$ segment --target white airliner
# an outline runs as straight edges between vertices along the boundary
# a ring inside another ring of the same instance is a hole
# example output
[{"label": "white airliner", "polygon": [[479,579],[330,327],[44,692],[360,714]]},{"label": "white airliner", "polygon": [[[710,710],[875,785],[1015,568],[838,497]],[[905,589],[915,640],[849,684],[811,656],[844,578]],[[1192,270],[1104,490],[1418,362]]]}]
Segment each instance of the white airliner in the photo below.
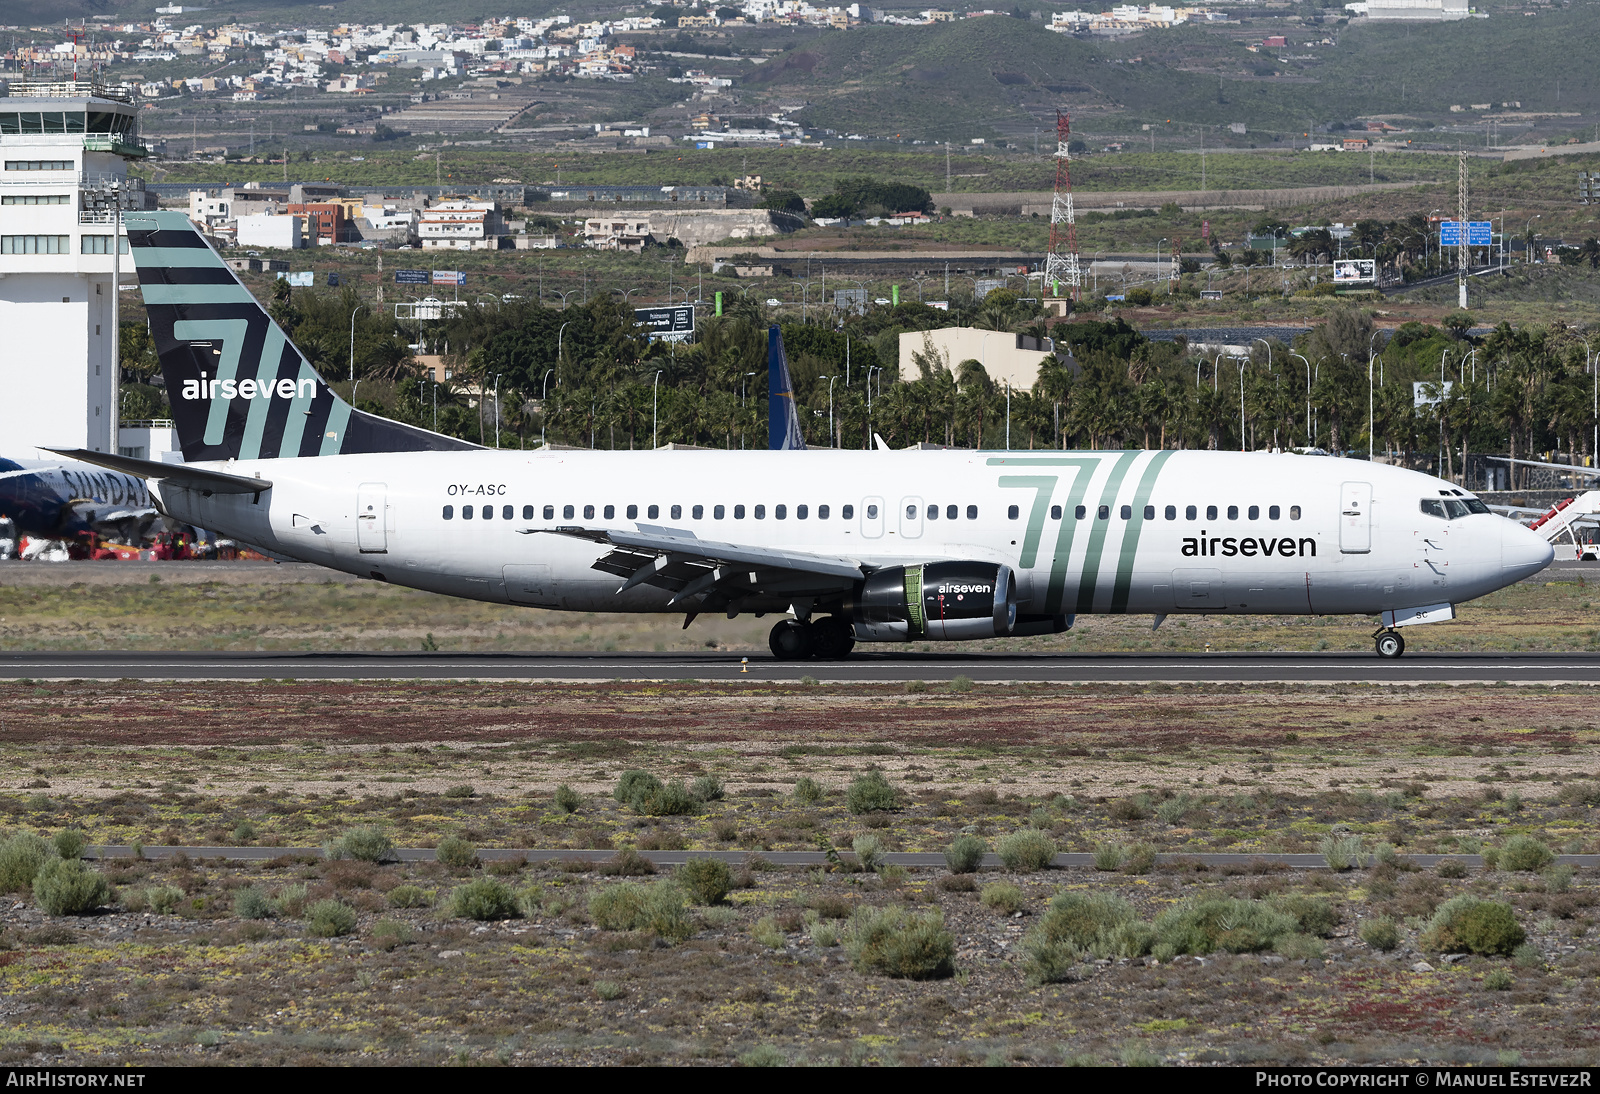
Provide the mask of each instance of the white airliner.
[{"label": "white airliner", "polygon": [[1376,652],[1396,658],[1406,647],[1398,628],[1453,618],[1458,605],[1538,572],[1553,558],[1550,544],[1444,480],[1386,466],[1316,456],[1176,451],[899,451],[722,452],[494,451],[355,411],[333,394],[180,212],[129,214],[129,234],[186,462],[170,465],[75,451],[72,456],[147,477],[164,513],[281,554],[391,583],[468,598],[565,610],[655,613],[782,613],[769,642],[779,659],[844,657],[856,643],[955,640],[1060,633],[1084,613],[1192,614],[1380,615]]}]

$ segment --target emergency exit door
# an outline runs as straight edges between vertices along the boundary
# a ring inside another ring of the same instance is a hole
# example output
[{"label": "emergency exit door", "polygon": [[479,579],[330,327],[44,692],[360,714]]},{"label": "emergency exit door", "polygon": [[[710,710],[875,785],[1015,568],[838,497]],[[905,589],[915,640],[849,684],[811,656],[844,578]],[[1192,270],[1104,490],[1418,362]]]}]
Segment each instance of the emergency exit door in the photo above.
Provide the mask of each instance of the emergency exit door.
[{"label": "emergency exit door", "polygon": [[386,483],[364,483],[359,486],[357,524],[358,549],[362,553],[387,553],[387,530],[388,518],[386,500]]},{"label": "emergency exit door", "polygon": [[1371,548],[1371,518],[1372,488],[1370,484],[1359,482],[1347,482],[1341,485],[1340,504],[1340,548],[1342,553],[1369,553]]}]

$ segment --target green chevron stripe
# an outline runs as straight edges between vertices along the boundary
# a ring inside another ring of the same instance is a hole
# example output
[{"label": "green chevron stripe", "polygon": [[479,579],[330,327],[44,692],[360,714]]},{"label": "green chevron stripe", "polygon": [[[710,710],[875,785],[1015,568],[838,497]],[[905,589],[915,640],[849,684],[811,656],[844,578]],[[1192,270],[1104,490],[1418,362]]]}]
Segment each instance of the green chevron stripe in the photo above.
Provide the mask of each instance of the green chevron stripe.
[{"label": "green chevron stripe", "polygon": [[[242,437],[238,459],[259,459],[264,432],[275,396],[267,399],[253,398],[249,402],[245,431]],[[257,367],[256,381],[270,388],[277,382],[279,367],[287,338],[277,323],[268,325]]]},{"label": "green chevron stripe", "polygon": [[[178,320],[173,325],[174,338],[179,342],[197,341],[221,342],[222,348],[215,380],[220,381],[236,379],[242,348],[248,333],[249,323],[247,319],[215,319],[211,320]],[[220,397],[209,400],[204,443],[208,445],[220,445],[224,440],[231,401]]]},{"label": "green chevron stripe", "polygon": [[340,453],[351,412],[350,406],[341,400],[335,400],[330,409],[318,455],[331,455]]},{"label": "green chevron stripe", "polygon": [[141,286],[144,302],[148,305],[215,304],[244,303],[259,306],[251,293],[243,286],[237,283],[230,285],[170,285],[146,284]]},{"label": "green chevron stripe", "polygon": [[1019,559],[1019,568],[1030,569],[1034,566],[1045,519],[1058,476],[1000,476],[999,485],[1003,489],[1034,489],[1035,497],[1030,510]]},{"label": "green chevron stripe", "polygon": [[[1058,527],[1056,543],[1046,592],[1044,610],[1048,614],[1058,614],[1065,598],[1064,593],[1078,521],[1073,515],[1104,457],[1095,455],[1066,457],[1016,457],[992,458],[987,461],[990,466],[1040,466],[1072,468],[1073,480],[1065,500],[1066,512]],[[1087,572],[1080,574],[1079,583],[1080,590],[1086,581],[1092,598],[1096,575]]]},{"label": "green chevron stripe", "polygon": [[131,252],[137,267],[153,267],[194,268],[208,267],[226,268],[219,256],[208,248],[132,247]]},{"label": "green chevron stripe", "polygon": [[1133,515],[1124,530],[1110,608],[1114,614],[1127,611],[1134,563],[1144,523],[1144,511],[1162,468],[1173,453],[1169,450],[1163,450],[1154,454],[1144,471],[1137,488],[1133,503]]},{"label": "green chevron stripe", "polygon": [[[1100,521],[1096,515],[1091,515],[1092,525],[1083,563],[1083,577],[1080,583],[1076,614],[1092,613],[1097,587],[1102,554],[1111,519]],[[1129,451],[1119,455],[1101,492],[1100,505],[1114,506],[1123,480],[1129,468],[1137,458],[1138,453]]]}]

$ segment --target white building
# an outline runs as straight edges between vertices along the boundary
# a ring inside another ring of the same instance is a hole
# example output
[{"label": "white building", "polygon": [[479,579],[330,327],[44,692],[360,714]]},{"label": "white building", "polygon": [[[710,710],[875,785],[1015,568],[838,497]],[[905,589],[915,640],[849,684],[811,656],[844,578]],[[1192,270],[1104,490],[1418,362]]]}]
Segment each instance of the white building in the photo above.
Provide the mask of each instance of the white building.
[{"label": "white building", "polygon": [[931,362],[954,373],[965,360],[976,360],[982,364],[991,381],[1000,387],[1008,383],[1012,390],[1031,390],[1037,380],[1041,364],[1056,353],[1054,343],[1049,339],[1040,340],[1027,335],[970,328],[953,327],[936,330],[908,332],[899,335],[900,376],[909,379],[920,374],[913,357],[920,354]]},{"label": "white building", "polygon": [[1470,16],[1466,0],[1368,0],[1366,16],[1373,21],[1392,21],[1425,22],[1462,20]]},{"label": "white building", "polygon": [[124,287],[138,283],[124,240],[118,256],[113,245],[118,203],[125,209],[146,207],[142,181],[127,178],[127,161],[147,154],[139,139],[132,89],[79,82],[41,83],[15,81],[0,102],[0,357],[0,440],[7,458],[54,458],[43,446],[81,448],[104,452],[117,451],[119,392],[115,268]]},{"label": "white building", "polygon": [[237,217],[236,245],[242,247],[262,247],[276,249],[297,249],[303,245],[302,229],[302,217],[294,215],[259,214]]},{"label": "white building", "polygon": [[417,230],[423,249],[496,250],[506,229],[496,202],[444,201],[420,213]]}]

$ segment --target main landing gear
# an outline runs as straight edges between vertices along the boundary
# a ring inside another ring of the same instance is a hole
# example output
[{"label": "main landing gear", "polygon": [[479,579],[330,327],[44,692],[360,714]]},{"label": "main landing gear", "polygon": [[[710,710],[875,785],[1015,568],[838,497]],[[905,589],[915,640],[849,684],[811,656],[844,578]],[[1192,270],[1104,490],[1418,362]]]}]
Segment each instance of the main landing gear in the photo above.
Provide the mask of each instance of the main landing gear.
[{"label": "main landing gear", "polygon": [[841,660],[848,656],[854,647],[855,639],[849,622],[829,615],[809,623],[796,619],[784,619],[775,624],[769,636],[769,647],[777,660],[790,661],[814,658],[821,660]]},{"label": "main landing gear", "polygon": [[1374,636],[1376,653],[1381,657],[1387,659],[1397,659],[1405,652],[1405,640],[1398,631],[1391,629],[1377,631]]}]

